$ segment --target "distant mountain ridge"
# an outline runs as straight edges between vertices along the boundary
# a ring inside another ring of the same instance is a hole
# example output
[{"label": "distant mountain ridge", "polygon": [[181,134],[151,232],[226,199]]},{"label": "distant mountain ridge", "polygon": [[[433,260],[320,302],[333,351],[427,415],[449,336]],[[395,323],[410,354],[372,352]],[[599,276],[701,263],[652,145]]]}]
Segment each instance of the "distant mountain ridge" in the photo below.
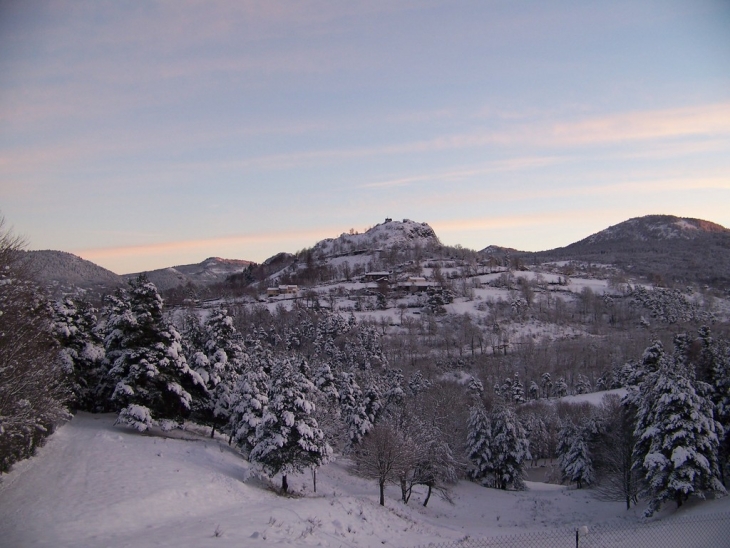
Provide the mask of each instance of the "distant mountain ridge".
[{"label": "distant mountain ridge", "polygon": [[[704,220],[666,215],[649,215],[624,221],[567,246],[540,252],[528,252],[492,245],[480,250],[479,255],[516,258],[528,266],[545,262],[572,261],[612,265],[632,276],[640,276],[658,283],[700,283],[730,290],[730,230],[718,224]],[[253,273],[249,269],[251,261],[210,257],[200,263],[170,267],[146,272],[149,279],[162,291],[186,285],[207,286],[229,280],[258,280],[296,273],[307,266],[301,262],[311,258],[321,265],[340,262],[353,255],[365,265],[380,253],[391,249],[416,248],[438,252],[442,245],[434,230],[426,223],[409,220],[397,221],[387,219],[362,233],[351,232],[319,241],[302,256],[285,252],[277,253],[259,265]],[[47,285],[107,288],[116,288],[140,273],[132,273],[121,276],[65,251],[24,251],[39,280]]]},{"label": "distant mountain ridge", "polygon": [[730,289],[730,230],[718,224],[703,220],[666,215],[647,215],[622,222],[565,247],[535,253],[517,252],[524,260],[542,262],[548,261],[573,260],[613,265],[632,275],[645,277],[656,282],[700,283]]},{"label": "distant mountain ridge", "polygon": [[[209,257],[200,263],[176,266],[144,272],[150,281],[154,283],[161,292],[172,288],[189,284],[204,286],[222,282],[230,276],[243,272],[252,262],[247,260],[227,259],[216,257]],[[123,280],[131,279],[138,276],[142,272],[123,275]]]},{"label": "distant mountain ridge", "polygon": [[691,240],[701,238],[706,234],[730,234],[729,230],[716,223],[692,218],[684,218],[667,215],[650,215],[642,217],[633,218],[608,228],[571,245],[578,246],[582,244],[597,244],[610,241],[645,241],[643,242],[680,239]]}]

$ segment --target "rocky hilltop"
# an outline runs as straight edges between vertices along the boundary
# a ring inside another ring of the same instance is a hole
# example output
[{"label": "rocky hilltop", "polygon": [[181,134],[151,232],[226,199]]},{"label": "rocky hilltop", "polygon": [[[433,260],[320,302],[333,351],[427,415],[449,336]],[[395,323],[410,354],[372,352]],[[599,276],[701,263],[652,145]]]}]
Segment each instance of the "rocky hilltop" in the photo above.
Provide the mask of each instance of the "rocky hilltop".
[{"label": "rocky hilltop", "polygon": [[343,233],[339,237],[326,239],[319,242],[313,247],[314,257],[321,258],[343,256],[383,250],[396,246],[411,247],[419,246],[425,248],[431,246],[441,246],[440,242],[434,230],[425,222],[420,223],[407,219],[397,222],[387,218],[383,223],[377,224],[363,233]]}]

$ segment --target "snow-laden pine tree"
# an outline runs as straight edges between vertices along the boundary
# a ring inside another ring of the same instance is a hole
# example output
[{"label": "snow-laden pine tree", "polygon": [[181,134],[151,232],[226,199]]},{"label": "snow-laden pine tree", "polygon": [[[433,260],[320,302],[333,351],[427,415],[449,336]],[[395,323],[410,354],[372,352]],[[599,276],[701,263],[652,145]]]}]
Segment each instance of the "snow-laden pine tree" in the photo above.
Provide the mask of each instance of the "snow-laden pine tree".
[{"label": "snow-laden pine tree", "polygon": [[432,384],[429,380],[424,378],[422,373],[420,369],[415,371],[411,377],[408,382],[408,391],[411,396],[417,396],[421,393],[429,389]]},{"label": "snow-laden pine tree", "polygon": [[557,454],[563,481],[576,483],[578,489],[595,482],[595,471],[588,441],[589,433],[587,428],[576,425],[569,420],[560,431],[558,437]]},{"label": "snow-laden pine tree", "polygon": [[561,376],[555,382],[553,389],[553,395],[559,398],[568,395],[568,386],[564,378]]},{"label": "snow-laden pine tree", "polygon": [[551,451],[551,438],[549,429],[546,420],[539,412],[528,412],[524,418],[524,424],[528,437],[531,456],[534,462],[536,459],[550,458],[554,455]]},{"label": "snow-laden pine tree", "polygon": [[549,398],[552,392],[553,384],[550,373],[546,372],[541,375],[541,385],[543,392],[544,398]]},{"label": "snow-laden pine tree", "polygon": [[492,414],[491,427],[491,458],[492,468],[495,480],[495,486],[501,489],[506,489],[510,486],[518,490],[525,489],[523,467],[525,461],[530,459],[529,444],[525,430],[518,419],[512,407],[508,405],[497,405]]},{"label": "snow-laden pine tree", "polygon": [[269,388],[271,367],[273,363],[273,357],[269,349],[263,349],[259,343],[252,353],[250,362],[238,379],[234,392],[235,403],[229,418],[229,426],[232,438],[245,454],[249,454],[255,445],[257,428],[262,421],[267,406],[269,402]]},{"label": "snow-laden pine tree", "polygon": [[315,418],[331,446],[336,447],[343,445],[345,441],[343,434],[343,423],[341,419],[341,412],[336,379],[328,362],[320,359],[312,367],[312,381],[316,388],[314,399],[316,406]]},{"label": "snow-laden pine tree", "polygon": [[713,337],[708,327],[704,326],[699,329],[699,337],[702,347],[698,368],[711,387],[711,399],[715,406],[715,418],[722,426],[722,432],[718,434],[720,439],[720,448],[719,453],[721,477],[723,485],[727,486],[728,472],[730,465],[730,345],[727,341]]},{"label": "snow-laden pine tree", "polygon": [[386,403],[383,393],[383,389],[385,384],[384,380],[378,375],[368,370],[362,376],[364,385],[363,396],[363,403],[364,409],[370,423],[375,424],[384,408]]},{"label": "snow-laden pine tree", "polygon": [[220,428],[229,423],[230,417],[237,400],[235,388],[240,375],[246,366],[248,357],[244,350],[242,338],[233,325],[233,319],[225,309],[219,308],[214,310],[204,323],[201,335],[202,341],[202,349],[194,354],[191,365],[204,381],[207,389],[207,398],[201,399],[196,408],[196,414],[202,422],[209,424],[213,427],[212,436],[216,427]]},{"label": "snow-laden pine tree", "polygon": [[286,493],[288,489],[287,474],[302,472],[306,468],[315,469],[328,461],[331,456],[332,451],[314,417],[315,407],[312,398],[315,386],[294,367],[289,358],[284,356],[277,360],[272,371],[269,390],[269,401],[256,431],[256,443],[249,455],[249,460],[260,465],[269,476],[282,474],[282,491]]},{"label": "snow-laden pine tree", "polygon": [[470,463],[469,475],[473,480],[485,485],[491,482],[492,475],[494,471],[491,446],[492,434],[490,418],[481,400],[473,397],[468,424],[467,437],[467,456]]},{"label": "snow-laden pine tree", "polygon": [[472,399],[476,398],[480,400],[484,397],[484,387],[482,382],[478,378],[471,376],[467,384],[467,391],[469,395]]},{"label": "snow-laden pine tree", "polygon": [[713,404],[695,388],[692,372],[665,354],[661,343],[657,341],[645,353],[644,363],[651,368],[631,399],[637,407],[635,434],[637,441],[634,451],[634,466],[642,468],[648,488],[650,499],[646,514],[651,515],[659,509],[664,502],[673,501],[680,507],[692,493],[704,497],[704,492],[713,491],[726,492],[721,482],[717,456],[721,426],[714,418]]},{"label": "snow-laden pine tree", "polygon": [[97,310],[89,303],[81,299],[67,298],[54,303],[53,333],[61,347],[60,355],[64,370],[70,382],[73,395],[71,406],[77,409],[88,411],[106,411],[109,407],[109,394],[99,393],[106,370],[104,366],[104,339],[97,318]]},{"label": "snow-laden pine tree", "polygon": [[345,426],[347,439],[351,447],[357,445],[362,439],[372,428],[373,424],[368,414],[361,388],[358,384],[353,373],[342,371],[340,375],[338,389],[340,405],[340,413]]},{"label": "snow-laden pine tree", "polygon": [[325,399],[334,401],[335,403],[339,398],[339,394],[337,387],[336,379],[329,364],[326,360],[321,360],[314,365],[312,375],[315,386],[321,393]]},{"label": "snow-laden pine tree", "polygon": [[525,402],[524,387],[522,383],[519,378],[519,373],[515,372],[513,381],[511,387],[511,398],[513,402],[518,404]]},{"label": "snow-laden pine tree", "polygon": [[107,360],[110,366],[109,375],[115,384],[111,399],[120,412],[119,421],[142,431],[149,429],[154,423],[160,421],[163,427],[172,427],[189,414],[195,394],[205,393],[205,387],[201,376],[190,368],[183,354],[180,333],[163,317],[163,302],[156,288],[143,274],[130,282],[128,292],[119,291],[110,303],[105,343]]}]

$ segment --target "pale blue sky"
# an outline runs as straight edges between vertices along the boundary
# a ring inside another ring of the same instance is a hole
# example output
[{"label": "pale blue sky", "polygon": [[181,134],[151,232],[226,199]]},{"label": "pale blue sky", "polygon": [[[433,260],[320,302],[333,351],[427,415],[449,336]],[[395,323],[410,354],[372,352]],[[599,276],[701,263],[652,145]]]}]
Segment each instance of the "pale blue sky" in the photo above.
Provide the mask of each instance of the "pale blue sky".
[{"label": "pale blue sky", "polygon": [[279,251],[295,251],[353,228],[361,231],[389,217],[429,222],[443,242],[478,249],[494,244],[535,251],[563,246],[629,218],[654,212],[702,218],[730,227],[730,2],[722,0],[650,1],[324,1],[282,2],[0,1],[0,210],[16,232],[26,236],[30,248],[67,250],[119,273],[197,262],[211,255],[261,261]]}]

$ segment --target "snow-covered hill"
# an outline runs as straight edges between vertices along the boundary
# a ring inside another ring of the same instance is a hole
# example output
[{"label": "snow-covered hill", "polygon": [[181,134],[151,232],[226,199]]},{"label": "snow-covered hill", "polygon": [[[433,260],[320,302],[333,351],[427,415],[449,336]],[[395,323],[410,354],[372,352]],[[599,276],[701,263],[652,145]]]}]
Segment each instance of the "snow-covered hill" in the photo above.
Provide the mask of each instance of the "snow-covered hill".
[{"label": "snow-covered hill", "polygon": [[326,239],[319,242],[314,246],[313,251],[316,257],[329,257],[369,252],[391,248],[395,246],[411,247],[418,246],[423,248],[435,245],[440,245],[438,238],[432,228],[426,223],[415,222],[408,219],[397,221],[387,219],[382,223],[378,224],[361,234],[355,233],[343,233],[339,237]]},{"label": "snow-covered hill", "polygon": [[27,262],[32,273],[40,282],[50,285],[63,286],[74,286],[84,288],[99,286],[112,288],[124,284],[123,278],[112,272],[89,261],[67,252],[50,250],[42,250],[38,251],[23,251],[24,258]]},{"label": "snow-covered hill", "polygon": [[519,252],[509,254],[528,263],[571,260],[613,266],[629,275],[638,276],[656,283],[681,285],[696,284],[726,291],[730,290],[730,230],[709,221],[665,215],[648,215],[622,222],[565,247],[535,253]]},{"label": "snow-covered hill", "polygon": [[574,245],[583,244],[595,244],[612,241],[642,241],[642,242],[679,239],[690,240],[696,239],[708,234],[723,234],[730,235],[730,231],[720,225],[707,221],[691,218],[683,218],[667,215],[649,215],[644,217],[634,218],[608,228],[590,236]]},{"label": "snow-covered hill", "polygon": [[[220,257],[211,257],[198,264],[182,265],[161,269],[146,272],[148,279],[154,283],[158,289],[162,291],[190,283],[195,285],[204,286],[224,281],[229,276],[240,273],[251,264],[251,261],[219,258]],[[135,278],[139,273],[123,275],[125,279]]]},{"label": "snow-covered hill", "polygon": [[[400,503],[396,487],[389,487],[385,508],[377,504],[377,484],[349,474],[349,461],[340,459],[318,471],[318,491],[314,494],[309,473],[290,478],[295,494],[289,498],[277,495],[224,440],[211,440],[202,432],[178,431],[173,435],[143,434],[113,425],[114,416],[81,413],[58,430],[36,456],[18,464],[0,483],[0,546],[52,546],[56,548],[85,546],[126,547],[169,546],[174,548],[237,546],[413,546],[471,538],[483,538],[528,532],[546,532],[602,524],[612,527],[636,524],[642,508],[625,511],[623,503],[597,500],[592,490],[529,482],[527,492],[513,492],[488,489],[469,482],[462,482],[453,489],[453,504],[433,498],[426,509],[419,504],[424,493],[416,493],[408,506]],[[718,500],[690,501],[679,512],[667,507],[656,519],[669,522],[680,517],[730,511],[730,497]]]}]

